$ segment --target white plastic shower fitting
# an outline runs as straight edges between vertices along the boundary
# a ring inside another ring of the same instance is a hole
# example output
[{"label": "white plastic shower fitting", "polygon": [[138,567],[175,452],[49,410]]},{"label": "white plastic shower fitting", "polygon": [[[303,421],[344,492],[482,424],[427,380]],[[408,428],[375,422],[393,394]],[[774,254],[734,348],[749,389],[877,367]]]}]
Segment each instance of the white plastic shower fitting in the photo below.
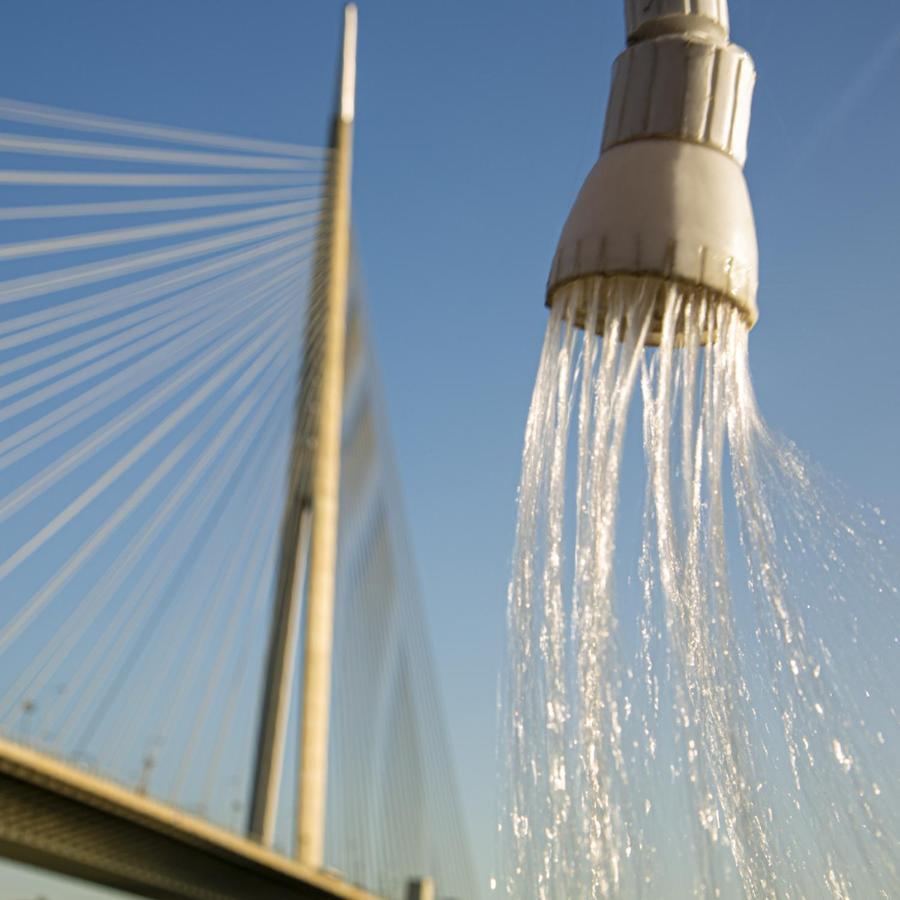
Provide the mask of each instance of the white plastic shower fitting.
[{"label": "white plastic shower fitting", "polygon": [[[672,282],[736,304],[751,327],[757,319],[758,255],[754,217],[744,174],[755,71],[752,59],[744,50],[730,43],[727,0],[626,0],[626,25],[629,45],[615,62],[600,158],[586,178],[562,232],[548,282],[547,303],[551,305],[559,291],[571,283],[594,278],[637,277],[659,283],[661,299]],[[659,340],[654,331],[647,342]]]}]

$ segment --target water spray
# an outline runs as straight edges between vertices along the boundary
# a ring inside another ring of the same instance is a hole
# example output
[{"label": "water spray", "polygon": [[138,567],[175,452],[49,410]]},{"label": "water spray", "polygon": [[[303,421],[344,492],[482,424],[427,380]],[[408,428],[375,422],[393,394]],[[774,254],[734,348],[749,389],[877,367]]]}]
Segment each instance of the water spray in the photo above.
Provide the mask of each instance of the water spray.
[{"label": "water spray", "polygon": [[[626,0],[627,48],[615,62],[600,159],[588,175],[562,231],[546,291],[550,316],[527,423],[507,612],[508,662],[503,697],[502,752],[508,778],[500,826],[502,890],[508,898],[718,897],[766,900],[788,897],[900,896],[894,837],[900,830],[899,802],[886,801],[888,733],[900,739],[893,693],[872,662],[890,658],[898,592],[877,541],[863,539],[868,524],[830,511],[825,492],[796,448],[769,430],[756,404],[749,369],[749,332],[757,318],[758,260],[754,217],[743,172],[756,70],[748,54],[730,42],[726,0]],[[636,393],[641,399],[645,502],[640,549],[619,540],[620,476]]]},{"label": "water spray", "polygon": [[[586,179],[565,224],[551,268],[546,297],[548,306],[577,294],[576,320],[584,325],[587,295],[595,290],[604,296],[637,278],[656,301],[656,312],[645,341],[659,343],[663,310],[673,284],[685,295],[701,295],[714,302],[726,302],[738,308],[748,328],[757,320],[758,257],[754,217],[744,175],[755,70],[750,54],[730,42],[727,0],[625,0],[628,46],[615,62],[600,157]],[[601,333],[605,317],[602,307],[596,324]]]}]

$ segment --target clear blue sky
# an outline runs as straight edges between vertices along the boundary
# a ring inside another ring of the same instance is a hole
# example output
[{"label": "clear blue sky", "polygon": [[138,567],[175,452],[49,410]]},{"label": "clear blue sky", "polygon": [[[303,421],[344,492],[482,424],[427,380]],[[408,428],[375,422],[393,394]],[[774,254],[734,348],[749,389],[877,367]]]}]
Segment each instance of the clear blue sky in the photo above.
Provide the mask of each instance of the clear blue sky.
[{"label": "clear blue sky", "polygon": [[[483,0],[362,2],[354,219],[400,468],[426,596],[433,640],[473,842],[486,873],[493,841],[495,684],[503,650],[503,619],[523,426],[544,325],[543,286],[562,220],[598,149],[611,63],[624,44],[620,0]],[[756,386],[765,415],[847,485],[851,494],[876,503],[896,522],[900,516],[900,421],[898,417],[900,306],[900,12],[894,0],[869,0],[863,5],[786,3],[782,0],[731,0],[733,39],[754,54],[759,73],[747,173],[756,210],[762,257],[761,319],[751,343]],[[0,9],[0,95],[161,123],[308,143],[323,142],[333,86],[341,3],[331,0],[6,0]],[[0,898],[20,896],[1,886]],[[51,897],[76,896],[54,888]]]}]

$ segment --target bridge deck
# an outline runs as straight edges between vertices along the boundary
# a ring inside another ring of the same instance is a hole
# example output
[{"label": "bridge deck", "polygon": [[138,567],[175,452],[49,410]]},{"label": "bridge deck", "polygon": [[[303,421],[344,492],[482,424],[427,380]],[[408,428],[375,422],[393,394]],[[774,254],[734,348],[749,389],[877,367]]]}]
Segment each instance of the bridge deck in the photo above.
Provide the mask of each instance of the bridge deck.
[{"label": "bridge deck", "polygon": [[350,900],[376,900],[373,896],[326,873],[317,872],[218,827],[36,751],[0,738],[0,855],[151,898],[171,900],[209,900],[327,898]]}]

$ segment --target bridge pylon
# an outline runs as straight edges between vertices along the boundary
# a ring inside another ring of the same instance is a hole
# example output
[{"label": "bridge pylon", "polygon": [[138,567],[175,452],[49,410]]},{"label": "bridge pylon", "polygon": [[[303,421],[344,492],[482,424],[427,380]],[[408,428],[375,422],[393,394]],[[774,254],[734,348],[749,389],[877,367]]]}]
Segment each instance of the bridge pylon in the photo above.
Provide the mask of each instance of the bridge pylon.
[{"label": "bridge pylon", "polygon": [[317,869],[323,866],[338,522],[345,343],[349,270],[352,151],[355,104],[357,9],[353,3],[346,5],[337,106],[332,132],[328,202],[322,214],[318,252],[307,314],[286,501],[282,523],[275,600],[268,650],[248,830],[251,837],[272,846],[285,752],[287,724],[298,649],[300,615],[306,595],[295,856],[300,862]]}]

